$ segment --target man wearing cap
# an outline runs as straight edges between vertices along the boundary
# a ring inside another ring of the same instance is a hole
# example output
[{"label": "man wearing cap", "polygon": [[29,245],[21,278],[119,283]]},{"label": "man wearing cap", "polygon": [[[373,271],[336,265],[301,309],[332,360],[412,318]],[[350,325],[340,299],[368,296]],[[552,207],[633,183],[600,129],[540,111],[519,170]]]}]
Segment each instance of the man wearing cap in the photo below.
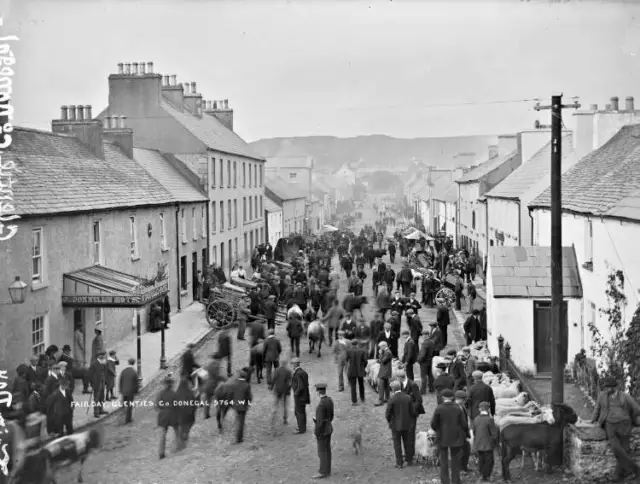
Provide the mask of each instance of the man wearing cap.
[{"label": "man wearing cap", "polygon": [[61,378],[59,385],[52,394],[47,397],[47,429],[50,435],[60,436],[73,434],[73,397],[68,385],[68,381]]},{"label": "man wearing cap", "polygon": [[407,321],[411,335],[412,339],[417,342],[423,329],[423,325],[416,311],[411,307],[407,312]]},{"label": "man wearing cap", "polygon": [[612,378],[606,378],[604,384],[605,390],[600,392],[591,421],[598,424],[604,428],[616,461],[615,476],[613,482],[620,482],[628,475],[633,475],[637,480],[640,475],[640,468],[629,454],[630,440],[630,430],[640,416],[640,406],[632,397],[619,389],[618,382]]},{"label": "man wearing cap", "polygon": [[[380,311],[383,321],[386,314],[390,307],[391,303],[389,292],[386,285],[384,285],[379,288],[376,299],[376,303],[379,311]],[[383,274],[383,279],[386,274],[386,271],[384,276]]]},{"label": "man wearing cap", "polygon": [[467,318],[463,326],[464,331],[466,338],[467,345],[480,341],[481,337],[481,330],[479,318],[480,310],[474,309],[472,314]]},{"label": "man wearing cap", "polygon": [[405,370],[410,380],[415,380],[414,375],[414,364],[416,363],[418,354],[417,341],[413,337],[408,331],[403,331],[402,336],[404,343],[402,362],[405,366]]},{"label": "man wearing cap", "polygon": [[435,355],[435,345],[432,339],[428,337],[429,333],[428,329],[423,331],[424,338],[418,354],[417,361],[420,367],[421,388],[420,389],[422,395],[426,395],[427,390],[432,393],[434,392],[434,379],[432,367],[433,362],[433,358]]},{"label": "man wearing cap", "polygon": [[447,365],[443,362],[436,364],[436,368],[437,368],[443,372],[436,378],[434,383],[434,387],[437,393],[437,403],[440,404],[442,403],[442,391],[449,390],[453,391],[455,384],[454,380],[447,372]]},{"label": "man wearing cap", "polygon": [[270,295],[265,303],[264,309],[265,317],[267,320],[267,329],[275,329],[275,321],[278,308],[276,301],[276,295]]},{"label": "man wearing cap", "polygon": [[43,395],[46,400],[58,387],[59,385],[59,374],[60,366],[58,363],[48,362],[48,373],[44,383],[44,393]]},{"label": "man wearing cap", "polygon": [[420,415],[425,414],[425,410],[423,404],[423,399],[418,386],[414,381],[408,379],[406,373],[401,370],[396,374],[401,387],[401,391],[406,394],[411,398],[413,409],[413,416],[412,425],[409,431],[409,444],[411,448],[411,456],[415,456],[415,442],[416,436],[417,420]]},{"label": "man wearing cap", "polygon": [[286,329],[286,331],[290,339],[291,355],[299,358],[300,354],[300,339],[304,332],[302,320],[300,314],[296,312],[291,312],[287,319],[288,319]]},{"label": "man wearing cap", "polygon": [[89,371],[91,386],[93,390],[94,412],[94,417],[98,418],[101,415],[108,413],[104,410],[105,395],[106,387],[106,352],[100,351],[95,361],[92,362]]},{"label": "man wearing cap", "polygon": [[489,414],[490,406],[489,402],[480,402],[478,406],[479,414],[472,422],[472,427],[474,438],[474,452],[476,452],[478,459],[478,469],[481,475],[482,482],[488,482],[492,473],[494,464],[494,449],[498,443],[499,433],[492,416]]},{"label": "man wearing cap", "polygon": [[189,343],[186,350],[181,357],[181,378],[191,379],[191,376],[194,370],[201,367],[196,362],[194,352],[195,345],[193,343]]},{"label": "man wearing cap", "polygon": [[[467,392],[460,390],[455,391],[455,403],[463,410],[466,422],[469,422],[468,415],[466,408],[467,400]],[[461,459],[461,470],[464,472],[469,472],[468,465],[470,457],[471,450],[469,441],[465,439]]]},{"label": "man wearing cap", "polygon": [[325,315],[323,312],[323,322],[328,325],[328,333],[329,343],[330,347],[333,344],[334,336],[338,339],[336,334],[339,328],[341,320],[344,316],[344,312],[342,307],[341,307],[337,298],[335,298],[331,306]]},{"label": "man wearing cap", "polygon": [[133,367],[136,363],[136,359],[132,358],[128,358],[128,367],[123,370],[120,374],[118,387],[122,397],[122,405],[125,409],[125,424],[132,423],[132,418],[133,404],[135,396],[139,390],[139,384],[137,370]]},{"label": "man wearing cap", "polygon": [[401,323],[401,316],[400,314],[397,310],[393,309],[391,311],[390,317],[387,322],[391,325],[391,330],[397,334],[400,334],[402,324]]},{"label": "man wearing cap", "polygon": [[293,368],[292,381],[292,385],[294,405],[294,413],[297,423],[297,430],[293,433],[301,434],[306,432],[307,422],[306,407],[310,402],[310,397],[308,375],[306,371],[300,367],[300,362],[299,358],[293,358],[291,361]]},{"label": "man wearing cap", "polygon": [[380,335],[383,330],[384,321],[382,315],[380,311],[376,311],[373,319],[370,323],[370,327],[369,336],[370,337],[369,346],[368,358],[372,359],[376,358],[376,348],[378,339]]},{"label": "man wearing cap", "polygon": [[444,340],[444,334],[436,321],[430,321],[429,324],[429,331],[428,338],[432,340],[434,344],[434,355],[437,356],[439,355],[441,350],[446,346],[446,342]]},{"label": "man wearing cap", "polygon": [[111,350],[108,354],[107,362],[106,389],[106,400],[111,400],[115,399],[114,393],[116,374],[117,376],[116,368],[119,364],[119,361],[116,355],[116,350]]},{"label": "man wearing cap", "polygon": [[356,327],[356,323],[353,319],[353,313],[351,312],[347,312],[344,320],[340,326],[340,330],[344,331],[346,335],[347,333],[348,332],[355,333]]},{"label": "man wearing cap", "polygon": [[283,406],[283,422],[286,426],[288,422],[288,409],[289,397],[291,393],[292,383],[292,372],[288,365],[287,361],[283,360],[280,366],[275,370],[274,375],[273,394],[274,392],[274,401],[272,417],[272,425],[275,425],[278,408]]},{"label": "man wearing cap", "polygon": [[92,342],[91,359],[92,364],[96,360],[99,353],[104,352],[106,353],[106,347],[103,339],[102,332],[102,322],[97,322],[95,325],[95,336]]},{"label": "man wearing cap", "polygon": [[365,400],[364,375],[367,364],[367,356],[364,348],[362,348],[358,345],[358,341],[354,339],[351,344],[346,353],[347,375],[351,392],[351,400],[353,406],[357,405],[356,383],[358,384],[360,400],[363,404]]},{"label": "man wearing cap", "polygon": [[248,380],[250,369],[244,368],[238,372],[238,377],[230,382],[230,391],[232,406],[236,413],[236,425],[235,444],[239,444],[243,442],[244,436],[244,429],[247,412],[251,405],[252,399],[252,395],[251,386]]},{"label": "man wearing cap", "polygon": [[263,359],[267,372],[267,382],[269,390],[273,388],[273,384],[272,373],[274,369],[278,368],[280,355],[282,352],[282,346],[279,340],[275,336],[275,330],[269,330],[267,339],[263,343]]},{"label": "man wearing cap", "polygon": [[410,308],[413,310],[414,314],[418,314],[419,309],[423,308],[422,307],[415,297],[415,292],[411,292],[409,296],[409,300],[406,302],[405,306],[408,310]]},{"label": "man wearing cap", "polygon": [[38,374],[37,376],[38,368],[37,364],[38,362],[38,356],[31,356],[25,370],[25,377],[29,383],[31,385],[35,384],[38,380]]},{"label": "man wearing cap", "polygon": [[476,370],[477,358],[471,354],[470,347],[467,346],[462,349],[463,354],[464,368],[467,380],[467,388],[471,387],[473,383],[472,373]]},{"label": "man wearing cap", "polygon": [[[461,457],[465,440],[470,437],[468,424],[463,411],[454,401],[455,394],[452,390],[446,389],[441,392],[442,403],[440,403],[434,412],[431,423],[431,427],[436,433],[436,444],[440,450],[440,478],[442,483],[447,484],[451,482],[454,484],[460,484],[460,477]],[[451,457],[451,466],[449,466],[449,453]],[[451,467],[451,480],[449,474],[449,467]]]},{"label": "man wearing cap", "polygon": [[467,402],[467,406],[471,421],[475,420],[479,413],[479,404],[482,402],[488,402],[490,406],[489,410],[491,415],[495,415],[495,409],[496,405],[495,398],[492,388],[482,381],[483,375],[481,371],[477,370],[472,373],[473,383],[469,389],[469,394]]},{"label": "man wearing cap", "polygon": [[467,383],[467,379],[465,371],[465,365],[463,359],[465,354],[461,351],[455,352],[455,356],[450,366],[450,372],[451,376],[454,380],[454,390],[462,390],[466,387]]},{"label": "man wearing cap", "polygon": [[397,312],[400,318],[402,317],[402,313],[406,310],[405,304],[405,300],[401,296],[400,291],[395,291],[393,298],[390,304],[390,309]]},{"label": "man wearing cap", "polygon": [[402,468],[403,464],[403,455],[402,448],[404,445],[404,452],[407,465],[411,466],[413,463],[415,443],[411,443],[411,430],[415,422],[416,417],[413,403],[410,396],[401,391],[401,384],[397,381],[391,382],[391,390],[392,394],[388,402],[386,409],[385,416],[392,433],[393,444],[396,461],[395,468]]},{"label": "man wearing cap", "polygon": [[313,477],[315,479],[320,479],[328,477],[331,473],[331,436],[333,432],[332,422],[334,417],[334,404],[332,399],[326,395],[327,383],[319,383],[315,385],[320,401],[316,409],[316,416],[314,420],[315,427],[314,434],[317,440],[318,450],[318,454],[320,462],[318,474]]},{"label": "man wearing cap", "polygon": [[345,337],[345,333],[342,329],[337,332],[337,338],[335,344],[332,349],[334,356],[334,360],[336,364],[338,373],[338,391],[340,392],[344,391],[344,377],[347,361],[347,352],[350,347],[349,341]]},{"label": "man wearing cap", "polygon": [[249,302],[250,298],[248,296],[244,296],[239,299],[237,309],[236,317],[238,325],[237,338],[239,340],[245,340],[245,333],[248,316],[251,312],[249,308]]},{"label": "man wearing cap", "polygon": [[172,387],[174,382],[170,374],[163,379],[163,388],[156,399],[155,406],[157,413],[157,424],[161,430],[158,450],[160,459],[165,458],[166,452],[166,437],[169,428],[173,428],[177,444],[179,440],[178,417],[176,409],[177,405],[176,394]]},{"label": "man wearing cap", "polygon": [[71,355],[71,349],[70,345],[66,344],[68,345],[64,345],[62,349],[62,353],[58,361],[61,362],[65,362],[66,364],[66,368],[69,373],[72,373],[74,360],[72,356]]},{"label": "man wearing cap", "polygon": [[378,384],[378,389],[379,401],[374,406],[380,406],[387,402],[389,398],[389,394],[390,390],[389,385],[389,381],[392,375],[392,355],[388,347],[387,342],[383,341],[379,343],[379,357],[376,361],[379,363]]}]

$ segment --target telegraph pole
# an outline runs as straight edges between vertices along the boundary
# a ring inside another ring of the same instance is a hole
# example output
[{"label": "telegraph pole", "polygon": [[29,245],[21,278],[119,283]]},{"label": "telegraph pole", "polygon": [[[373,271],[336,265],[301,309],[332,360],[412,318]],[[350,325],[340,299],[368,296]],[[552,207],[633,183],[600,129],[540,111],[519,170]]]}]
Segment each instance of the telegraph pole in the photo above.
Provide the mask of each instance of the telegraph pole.
[{"label": "telegraph pole", "polygon": [[563,312],[563,281],[562,258],[562,212],[561,191],[562,161],[562,108],[569,108],[578,109],[580,105],[575,97],[573,105],[562,105],[562,94],[552,96],[550,106],[542,106],[538,104],[533,108],[537,111],[551,109],[551,126],[552,147],[551,154],[551,181],[550,185],[551,197],[551,290],[552,294],[551,309],[552,383],[552,404],[559,404],[564,403],[564,367],[566,358],[564,345],[567,328],[564,327],[566,323]]}]

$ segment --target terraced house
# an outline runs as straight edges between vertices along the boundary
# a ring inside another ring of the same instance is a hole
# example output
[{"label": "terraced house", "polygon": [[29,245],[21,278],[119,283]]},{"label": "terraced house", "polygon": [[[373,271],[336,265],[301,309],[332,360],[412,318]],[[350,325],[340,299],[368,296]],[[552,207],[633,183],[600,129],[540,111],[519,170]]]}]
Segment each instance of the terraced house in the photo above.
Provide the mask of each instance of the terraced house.
[{"label": "terraced house", "polygon": [[[89,356],[95,324],[101,322],[107,347],[135,332],[139,315],[142,331],[146,330],[149,305],[168,296],[173,310],[191,303],[193,299],[193,281],[198,260],[206,254],[208,243],[206,227],[207,196],[184,179],[159,152],[133,149],[133,130],[124,127],[120,117],[117,125],[104,128],[100,121],[92,119],[90,106],[63,107],[61,118],[52,122],[54,133],[18,128],[13,133],[13,144],[3,154],[3,162],[13,161],[19,168],[18,179],[13,187],[18,229],[14,237],[4,242],[0,251],[0,284],[7,288],[16,277],[28,285],[25,303],[0,305],[0,368],[12,370],[28,356],[41,354],[49,344],[72,345],[75,358],[86,361]],[[84,350],[75,345],[74,332],[78,327],[84,336]],[[146,170],[153,167],[153,176]]]},{"label": "terraced house", "polygon": [[158,150],[175,162],[174,166],[206,192],[209,202],[208,234],[210,242],[209,260],[229,271],[235,261],[248,262],[253,246],[265,240],[264,200],[264,159],[234,132],[234,111],[229,106],[228,100],[205,101],[195,82],[179,84],[176,75],[161,75],[154,72],[152,63],[118,63],[118,72],[109,76],[109,106],[97,117],[101,119],[114,115],[126,115],[134,132],[134,147]]}]

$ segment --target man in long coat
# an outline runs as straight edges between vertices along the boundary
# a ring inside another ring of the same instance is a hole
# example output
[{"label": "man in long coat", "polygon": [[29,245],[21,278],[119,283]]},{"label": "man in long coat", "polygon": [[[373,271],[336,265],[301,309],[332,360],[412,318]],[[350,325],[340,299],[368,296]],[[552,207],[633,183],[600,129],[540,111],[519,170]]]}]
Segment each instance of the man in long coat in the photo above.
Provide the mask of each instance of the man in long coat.
[{"label": "man in long coat", "polygon": [[250,384],[247,380],[249,375],[248,369],[244,368],[239,372],[238,378],[231,383],[231,388],[230,392],[232,396],[232,400],[233,408],[236,413],[236,426],[235,443],[238,444],[244,442],[244,429],[246,417],[246,414],[251,405],[253,399]]},{"label": "man in long coat", "polygon": [[317,442],[320,464],[318,474],[313,477],[315,479],[325,478],[331,475],[331,436],[333,432],[332,422],[334,417],[334,404],[332,399],[326,395],[327,383],[319,383],[315,385],[320,401],[316,409],[316,416],[314,420],[315,427],[314,432]]},{"label": "man in long coat", "polygon": [[411,429],[415,421],[414,408],[410,396],[401,391],[401,385],[397,380],[391,383],[392,394],[387,405],[385,416],[391,430],[396,461],[395,467],[402,468],[403,462],[402,446],[404,445],[405,456],[408,466],[412,465],[414,456],[413,452],[414,444],[411,443]]},{"label": "man in long coat", "polygon": [[468,317],[464,323],[463,327],[466,338],[467,345],[474,343],[481,340],[481,328],[479,318],[480,311],[474,308],[473,314]]},{"label": "man in long coat", "polygon": [[66,379],[60,379],[59,387],[47,398],[47,421],[50,432],[55,435],[69,435],[73,434],[73,397]]},{"label": "man in long coat", "polygon": [[294,412],[297,423],[297,429],[295,433],[305,433],[307,425],[306,407],[310,402],[310,397],[308,375],[306,371],[300,367],[300,361],[298,358],[294,358],[290,361],[293,367],[292,384],[294,407]]},{"label": "man in long coat", "polygon": [[133,358],[129,358],[128,363],[129,366],[120,373],[119,382],[119,389],[122,396],[122,404],[125,408],[125,424],[132,422],[132,415],[134,399],[139,390],[139,384],[137,371],[134,367],[137,361]]},{"label": "man in long coat", "polygon": [[360,398],[361,402],[364,403],[365,399],[364,377],[367,364],[367,356],[364,348],[361,348],[358,344],[358,340],[352,340],[351,345],[347,350],[346,356],[347,370],[347,377],[350,385],[352,405],[357,405],[356,383],[358,385]]},{"label": "man in long coat", "polygon": [[166,376],[163,381],[164,386],[157,398],[155,403],[155,407],[158,413],[157,418],[157,424],[161,430],[158,450],[160,460],[166,457],[166,437],[169,428],[173,428],[176,440],[176,449],[179,441],[178,416],[176,410],[176,392],[172,389],[173,383],[171,376]]},{"label": "man in long coat", "polygon": [[98,353],[96,360],[93,361],[90,367],[89,371],[91,386],[93,390],[94,410],[94,415],[97,419],[100,415],[109,413],[104,410],[104,405],[106,394],[106,353],[102,351]]},{"label": "man in long coat", "polygon": [[273,383],[273,370],[279,367],[280,354],[282,353],[282,346],[279,340],[275,337],[275,333],[273,330],[269,330],[267,339],[263,343],[263,360],[267,370],[267,382],[269,389],[272,389]]},{"label": "man in long coat", "polygon": [[432,393],[434,392],[434,378],[432,368],[433,358],[436,354],[434,341],[428,337],[429,332],[426,330],[422,332],[425,336],[417,358],[420,367],[421,389],[421,394],[425,396],[427,390]]},{"label": "man in long coat", "polygon": [[408,465],[411,465],[410,456],[412,459],[415,455],[415,446],[417,423],[419,416],[425,414],[425,410],[423,404],[423,399],[418,386],[415,382],[407,378],[406,372],[399,371],[397,375],[398,380],[401,386],[401,391],[410,397],[413,409],[412,418],[412,425],[409,430],[409,444],[411,451],[407,456],[407,461]]}]

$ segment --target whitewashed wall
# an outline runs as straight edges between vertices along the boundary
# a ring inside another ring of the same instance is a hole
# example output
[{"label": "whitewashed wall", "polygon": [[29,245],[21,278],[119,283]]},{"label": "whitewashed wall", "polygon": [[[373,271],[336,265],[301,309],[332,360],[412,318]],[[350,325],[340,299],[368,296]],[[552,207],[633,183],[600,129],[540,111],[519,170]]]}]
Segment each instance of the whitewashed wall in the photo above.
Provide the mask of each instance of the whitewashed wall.
[{"label": "whitewashed wall", "polygon": [[494,245],[501,245],[497,240],[496,235],[496,231],[504,232],[504,246],[515,246],[520,245],[518,239],[519,225],[518,220],[519,205],[516,201],[494,198],[487,198],[488,208],[488,222],[489,230],[488,239],[494,241]]},{"label": "whitewashed wall", "polygon": [[282,238],[283,222],[283,211],[278,211],[276,212],[268,212],[268,240],[271,245],[275,248],[278,240]]},{"label": "whitewashed wall", "polygon": [[[591,304],[595,305],[595,320],[601,332],[608,329],[608,322],[599,309],[607,308],[606,289],[606,282],[610,269],[622,269],[625,274],[626,295],[628,299],[626,318],[628,322],[640,301],[640,252],[637,245],[640,240],[640,224],[609,219],[592,218],[593,242],[593,270],[588,270],[582,267],[586,259],[587,231],[587,217],[564,213],[563,218],[563,246],[574,245],[578,262],[583,289],[583,312],[586,325],[591,313]],[[534,210],[534,244],[542,246],[550,246],[550,212],[546,210]],[[588,351],[591,343],[589,331],[585,329],[582,345]]]},{"label": "whitewashed wall", "polygon": [[447,227],[446,225],[446,235],[452,237],[455,242],[457,239],[457,224],[456,220],[457,214],[456,207],[456,203],[446,203],[445,206]]},{"label": "whitewashed wall", "polygon": [[[479,211],[485,207],[477,202],[479,195],[479,183],[465,183],[459,185],[459,228],[459,236],[466,236],[480,244],[479,231]],[[476,212],[476,228],[473,230],[472,217],[473,210]]]}]

